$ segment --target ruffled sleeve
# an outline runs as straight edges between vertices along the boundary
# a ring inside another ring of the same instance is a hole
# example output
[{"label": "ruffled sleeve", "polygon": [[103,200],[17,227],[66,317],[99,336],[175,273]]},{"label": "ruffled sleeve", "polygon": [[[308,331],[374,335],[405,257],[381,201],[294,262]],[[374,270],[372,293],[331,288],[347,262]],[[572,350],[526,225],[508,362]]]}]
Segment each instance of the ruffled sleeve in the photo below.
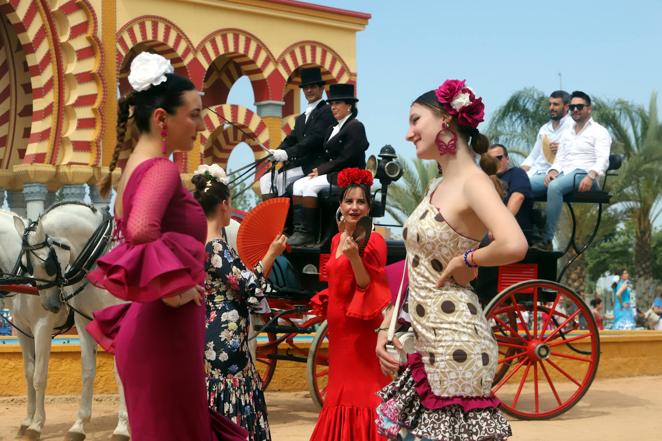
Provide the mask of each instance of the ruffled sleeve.
[{"label": "ruffled sleeve", "polygon": [[380,312],[391,302],[391,292],[388,285],[385,273],[385,268],[387,252],[386,244],[382,236],[377,233],[373,232],[362,256],[363,263],[370,277],[370,282],[367,287],[361,288],[355,284],[355,289],[350,303],[346,311],[347,316],[364,320],[371,320],[379,316]]},{"label": "ruffled sleeve", "polygon": [[229,290],[239,294],[244,298],[249,309],[254,313],[259,314],[270,312],[267,300],[264,293],[266,285],[266,280],[263,273],[263,268],[260,261],[251,271],[247,269],[234,250],[228,246],[224,240],[215,240],[207,244],[208,259],[206,265],[207,274],[212,282],[211,289],[217,289],[216,284],[221,291]]},{"label": "ruffled sleeve", "polygon": [[[162,232],[161,225],[166,211],[171,201],[181,186],[180,175],[176,165],[167,159],[158,159],[153,161],[135,183],[136,187],[133,197],[125,197],[125,240],[96,262],[98,266],[88,277],[93,284],[106,289],[115,296],[128,301],[149,302],[186,290],[202,283],[205,275],[204,270],[205,253],[203,243],[190,235],[171,231]],[[130,192],[131,179],[124,192]],[[139,173],[138,167],[133,173]]]}]

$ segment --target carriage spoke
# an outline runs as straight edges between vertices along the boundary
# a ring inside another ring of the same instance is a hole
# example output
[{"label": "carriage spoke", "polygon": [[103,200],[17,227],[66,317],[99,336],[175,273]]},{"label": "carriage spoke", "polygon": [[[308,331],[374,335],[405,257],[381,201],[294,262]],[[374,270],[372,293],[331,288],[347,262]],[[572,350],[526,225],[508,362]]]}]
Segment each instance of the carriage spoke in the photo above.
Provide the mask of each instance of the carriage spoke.
[{"label": "carriage spoke", "polygon": [[512,348],[521,349],[526,349],[527,346],[525,345],[511,343],[503,341],[502,341],[497,338],[497,343],[498,341],[499,346],[503,346]]},{"label": "carriage spoke", "polygon": [[581,313],[581,309],[578,309],[574,312],[563,322],[548,336],[544,338],[544,342],[546,343],[559,333],[566,325]]},{"label": "carriage spoke", "polygon": [[554,396],[559,406],[562,405],[562,402],[551,378],[545,367],[544,362],[540,365]]},{"label": "carriage spoke", "polygon": [[532,337],[529,331],[527,322],[525,321],[521,310],[514,296],[514,293],[510,293],[510,298],[513,303],[514,309],[518,316],[526,334],[529,339]]},{"label": "carriage spoke", "polygon": [[508,382],[517,371],[528,361],[525,357],[524,359],[519,362],[511,372],[500,381],[497,385],[493,387],[492,392],[495,393],[507,382]]},{"label": "carriage spoke", "polygon": [[315,373],[315,376],[318,377],[323,377],[328,376],[328,369],[321,371]]},{"label": "carriage spoke", "polygon": [[551,309],[549,309],[547,316],[543,322],[542,331],[541,329],[540,339],[544,339],[547,328],[551,319],[555,313],[556,312],[556,308],[558,305],[561,295],[557,293]]},{"label": "carriage spoke", "polygon": [[527,353],[525,352],[519,352],[515,354],[502,359],[500,359],[498,360],[498,364],[502,364],[509,361],[526,356],[527,356]]},{"label": "carriage spoke", "polygon": [[560,339],[558,339],[555,341],[548,343],[548,347],[553,347],[575,341],[589,337],[592,337],[593,334],[589,332],[589,333],[584,334],[576,336]]},{"label": "carriage spoke", "polygon": [[498,317],[494,317],[495,320],[511,331],[511,334],[515,336],[520,340],[526,343],[526,339],[519,335],[519,333],[508,324],[504,322],[500,319]]},{"label": "carriage spoke", "polygon": [[534,392],[535,408],[535,412],[539,414],[539,398],[538,377],[538,363],[534,363]]},{"label": "carriage spoke", "polygon": [[555,356],[568,359],[591,363],[594,360],[590,357],[583,357],[566,354],[552,352],[550,356]]},{"label": "carriage spoke", "polygon": [[581,388],[581,384],[567,373],[567,372],[560,367],[550,359],[547,359],[546,362],[547,362],[553,367],[567,378],[577,386]]},{"label": "carriage spoke", "polygon": [[521,392],[528,376],[529,371],[531,367],[531,364],[527,364],[527,365],[517,390],[513,401],[511,406],[512,408],[516,408],[519,399],[521,394]]}]

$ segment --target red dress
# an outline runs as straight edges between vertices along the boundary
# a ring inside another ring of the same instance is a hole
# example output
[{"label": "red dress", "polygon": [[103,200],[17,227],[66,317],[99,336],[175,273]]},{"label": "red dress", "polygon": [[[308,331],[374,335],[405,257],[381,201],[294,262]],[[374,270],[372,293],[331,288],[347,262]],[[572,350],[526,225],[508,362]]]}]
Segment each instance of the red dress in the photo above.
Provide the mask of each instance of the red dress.
[{"label": "red dress", "polygon": [[381,325],[383,318],[381,312],[390,302],[391,296],[384,271],[387,253],[386,243],[381,235],[373,232],[363,255],[363,262],[370,276],[371,282],[365,289],[357,288],[350,262],[344,255],[336,256],[340,233],[333,238],[330,258],[327,264],[329,279],[328,289],[321,292],[313,300],[313,304],[319,306],[326,303],[329,343],[329,369],[327,393],[321,412],[310,441],[369,441],[386,440],[377,431],[375,410],[380,401],[375,393],[390,382],[390,378],[382,373],[375,352],[377,335],[373,330]]},{"label": "red dress", "polygon": [[206,221],[202,208],[182,185],[177,165],[164,158],[153,158],[138,164],[128,181],[123,196],[124,217],[116,221],[118,229],[123,237],[118,245],[97,262],[98,268],[89,274],[90,281],[129,303],[112,306],[96,312],[87,329],[99,344],[115,355],[116,364],[124,388],[132,441],[183,441],[247,440],[247,432],[223,417],[208,409],[203,358],[205,331],[205,306],[189,302],[179,308],[168,307],[161,299],[203,283],[205,276],[204,265],[205,259]]}]

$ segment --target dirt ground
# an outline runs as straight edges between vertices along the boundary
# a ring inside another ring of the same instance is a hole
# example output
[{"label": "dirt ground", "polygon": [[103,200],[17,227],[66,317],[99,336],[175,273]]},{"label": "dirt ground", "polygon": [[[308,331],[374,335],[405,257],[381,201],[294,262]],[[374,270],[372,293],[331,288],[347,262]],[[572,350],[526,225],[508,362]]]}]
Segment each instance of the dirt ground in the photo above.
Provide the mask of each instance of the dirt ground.
[{"label": "dirt ground", "polygon": [[[582,401],[567,413],[551,421],[512,421],[513,441],[594,441],[653,440],[660,439],[660,416],[662,412],[662,377],[638,377],[596,381]],[[307,393],[301,392],[288,393],[268,392],[269,416],[274,441],[307,441],[315,424],[317,412]],[[53,397],[47,401],[47,420],[41,440],[62,440],[76,413],[77,405],[74,397]],[[96,397],[93,407],[93,419],[87,426],[88,440],[108,440],[115,424],[116,396]],[[0,440],[13,440],[25,410],[25,398],[0,398]]]}]

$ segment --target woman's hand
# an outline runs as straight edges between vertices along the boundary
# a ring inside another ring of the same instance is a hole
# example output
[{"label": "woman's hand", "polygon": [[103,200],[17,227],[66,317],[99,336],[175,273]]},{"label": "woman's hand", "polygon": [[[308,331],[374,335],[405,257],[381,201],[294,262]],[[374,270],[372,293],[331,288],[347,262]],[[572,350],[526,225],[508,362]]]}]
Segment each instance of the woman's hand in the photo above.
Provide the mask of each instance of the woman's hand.
[{"label": "woman's hand", "polygon": [[287,246],[287,237],[284,235],[279,233],[272,242],[269,247],[268,251],[274,258],[281,255],[285,250]]},{"label": "woman's hand", "polygon": [[360,259],[360,257],[358,245],[351,235],[343,233],[341,237],[342,245],[342,253],[351,261],[355,259]]},{"label": "woman's hand", "polygon": [[468,285],[473,280],[476,278],[477,274],[476,268],[470,268],[465,265],[463,255],[459,255],[450,260],[442,272],[435,287],[440,288],[451,278],[459,285],[464,286]]},{"label": "woman's hand", "polygon": [[[377,337],[376,353],[382,372],[394,378],[397,374],[400,366],[398,361],[393,358],[386,348],[387,340],[387,330],[379,330]],[[403,351],[403,348],[397,337],[394,337],[392,343],[398,351]]]},{"label": "woman's hand", "polygon": [[205,289],[203,285],[198,285],[194,287],[187,290],[174,295],[163,298],[162,301],[167,305],[171,307],[176,308],[180,307],[193,300],[198,306],[202,306],[205,293]]}]

